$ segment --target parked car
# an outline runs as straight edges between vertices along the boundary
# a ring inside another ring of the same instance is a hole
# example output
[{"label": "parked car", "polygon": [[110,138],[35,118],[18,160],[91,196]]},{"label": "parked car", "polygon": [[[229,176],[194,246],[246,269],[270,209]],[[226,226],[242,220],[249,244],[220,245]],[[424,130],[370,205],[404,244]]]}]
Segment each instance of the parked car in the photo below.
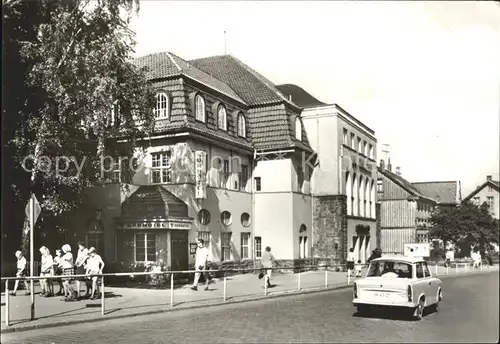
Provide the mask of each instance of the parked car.
[{"label": "parked car", "polygon": [[375,308],[397,309],[405,311],[418,320],[423,319],[425,307],[433,307],[436,311],[440,301],[443,301],[442,281],[433,276],[426,262],[421,258],[417,258],[397,256],[395,257],[383,257],[375,259],[371,261],[365,277],[355,281],[353,288],[353,304],[357,309],[360,315],[366,314]]}]

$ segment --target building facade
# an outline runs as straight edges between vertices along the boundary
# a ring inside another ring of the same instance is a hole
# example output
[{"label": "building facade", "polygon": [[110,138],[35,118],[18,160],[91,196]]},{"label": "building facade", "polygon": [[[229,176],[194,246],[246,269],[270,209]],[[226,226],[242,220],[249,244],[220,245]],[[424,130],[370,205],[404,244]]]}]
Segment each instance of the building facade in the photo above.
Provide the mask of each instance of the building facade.
[{"label": "building facade", "polygon": [[500,182],[492,180],[492,176],[488,175],[485,182],[464,198],[462,202],[472,202],[479,206],[486,202],[490,209],[492,216],[497,219],[500,219]]},{"label": "building facade", "polygon": [[377,196],[380,207],[380,227],[381,249],[384,254],[393,254],[400,255],[404,254],[404,245],[412,243],[422,243],[429,242],[429,231],[431,226],[430,219],[432,213],[437,204],[435,200],[423,195],[416,187],[401,176],[399,169],[394,174],[389,160],[387,167],[382,159],[378,169],[377,192]]},{"label": "building facade", "polygon": [[311,183],[314,207],[313,211],[314,245],[315,253],[319,256],[334,257],[335,262],[344,263],[346,259],[349,248],[354,248],[355,259],[365,263],[372,251],[376,246],[376,194],[375,190],[377,177],[376,164],[376,156],[377,142],[374,131],[336,104],[319,106],[309,106],[303,110],[302,117],[311,145],[318,155],[318,162],[312,176]]},{"label": "building facade", "polygon": [[[134,160],[135,173],[130,184],[124,184],[120,174],[122,161],[114,160],[107,173],[107,185],[87,190],[84,206],[69,216],[67,225],[76,234],[67,241],[85,239],[88,245],[96,247],[108,262],[117,262],[123,265],[160,264],[176,270],[188,269],[194,262],[196,238],[202,238],[208,245],[211,262],[223,264],[253,265],[261,256],[266,246],[270,246],[277,259],[297,264],[310,257],[312,232],[312,201],[310,193],[310,177],[313,170],[302,166],[302,159],[314,161],[314,154],[311,148],[300,115],[302,109],[282,95],[271,82],[234,57],[227,55],[187,61],[171,53],[158,53],[135,59],[136,66],[147,69],[147,76],[156,89],[155,126],[154,134],[140,141]],[[116,117],[113,123],[119,123]]]}]

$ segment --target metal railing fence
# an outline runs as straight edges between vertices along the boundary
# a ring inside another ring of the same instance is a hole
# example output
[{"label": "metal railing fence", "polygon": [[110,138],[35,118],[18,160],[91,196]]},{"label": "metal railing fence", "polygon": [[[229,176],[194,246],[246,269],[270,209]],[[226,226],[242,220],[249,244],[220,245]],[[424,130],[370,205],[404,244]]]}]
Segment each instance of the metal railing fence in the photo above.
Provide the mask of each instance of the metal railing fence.
[{"label": "metal railing fence", "polygon": [[[170,278],[170,307],[174,307],[174,275],[179,274],[212,273],[223,273],[223,301],[227,302],[227,273],[234,273],[265,272],[265,270],[281,271],[291,270],[296,271],[296,290],[301,292],[301,274],[304,272],[324,270],[324,287],[326,290],[329,286],[328,276],[329,272],[338,272],[339,264],[332,265],[321,264],[319,265],[313,265],[297,267],[249,268],[241,269],[235,268],[219,270],[208,269],[201,270],[166,271],[109,273],[86,275],[72,275],[66,276],[62,275],[52,276],[44,276],[6,277],[2,277],[0,281],[5,282],[5,322],[6,326],[10,326],[10,309],[9,282],[16,281],[55,280],[65,280],[88,279],[92,277],[96,277],[100,278],[101,307],[101,316],[106,315],[105,292],[105,277],[136,276],[144,276],[165,275],[167,279]],[[455,263],[455,274],[469,271],[470,262]],[[35,320],[35,308],[33,283],[31,283],[31,320]],[[438,275],[439,266],[444,266],[437,263],[431,267],[432,275]],[[347,285],[351,284],[353,270],[346,269],[347,273]],[[268,296],[268,286],[264,277],[264,295]],[[446,266],[445,274],[449,275],[452,268]],[[362,264],[364,270],[370,264]],[[481,270],[485,269],[482,264],[478,268]],[[345,268],[347,264],[340,264]],[[490,265],[487,265],[487,269],[490,270]]]}]

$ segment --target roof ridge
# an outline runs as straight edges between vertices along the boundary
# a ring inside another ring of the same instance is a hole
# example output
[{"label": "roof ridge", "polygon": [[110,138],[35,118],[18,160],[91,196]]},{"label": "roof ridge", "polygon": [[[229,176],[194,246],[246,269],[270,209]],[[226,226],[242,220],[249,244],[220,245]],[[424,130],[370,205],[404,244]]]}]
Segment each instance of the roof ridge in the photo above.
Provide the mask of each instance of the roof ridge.
[{"label": "roof ridge", "polygon": [[[258,79],[268,88],[273,92],[283,99],[286,102],[296,107],[300,108],[298,105],[292,102],[285,97],[283,93],[282,93],[277,89],[275,84],[258,72],[240,60],[236,57],[232,55],[226,55],[232,58],[244,68]],[[271,85],[268,84],[270,83]]]},{"label": "roof ridge", "polygon": [[165,52],[166,54],[169,58],[179,71],[180,72],[182,73],[183,71],[182,69],[175,60],[172,56],[173,54],[176,58],[180,58],[180,57],[174,54],[169,52]]}]

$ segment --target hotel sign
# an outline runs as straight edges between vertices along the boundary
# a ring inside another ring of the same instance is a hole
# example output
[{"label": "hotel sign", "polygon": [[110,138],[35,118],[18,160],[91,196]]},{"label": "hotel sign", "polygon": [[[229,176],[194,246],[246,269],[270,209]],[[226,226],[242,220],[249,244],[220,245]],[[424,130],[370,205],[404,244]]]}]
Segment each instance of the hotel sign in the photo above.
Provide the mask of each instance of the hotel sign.
[{"label": "hotel sign", "polygon": [[189,222],[163,221],[165,222],[151,221],[138,221],[134,222],[119,223],[118,225],[119,229],[174,229],[189,230],[192,228],[192,224]]},{"label": "hotel sign", "polygon": [[206,170],[206,165],[207,153],[204,151],[195,151],[195,199],[206,199],[206,184],[205,180],[207,171]]}]

